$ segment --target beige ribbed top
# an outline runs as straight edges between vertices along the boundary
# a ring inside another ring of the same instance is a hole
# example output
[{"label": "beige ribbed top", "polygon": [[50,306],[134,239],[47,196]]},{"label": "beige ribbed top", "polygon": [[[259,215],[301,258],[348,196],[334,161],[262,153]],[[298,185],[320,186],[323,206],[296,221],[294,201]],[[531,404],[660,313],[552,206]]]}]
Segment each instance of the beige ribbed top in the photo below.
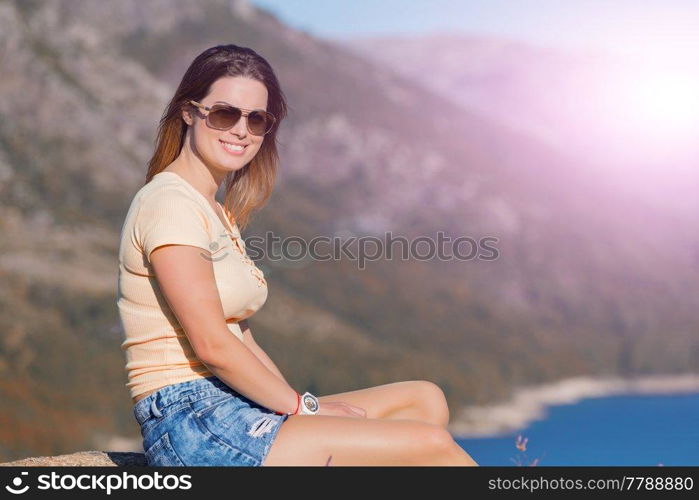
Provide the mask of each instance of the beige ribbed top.
[{"label": "beige ribbed top", "polygon": [[217,286],[229,330],[242,341],[243,337],[238,321],[250,317],[263,305],[267,298],[268,291],[263,272],[248,258],[244,242],[236,224],[225,226],[204,196],[178,174],[164,171],[157,174],[135,194],[122,227],[119,254],[119,269],[117,305],[124,333],[124,340],[121,345],[126,355],[127,386],[133,399],[140,394],[172,384],[214,375],[197,358],[183,330],[159,288],[149,258],[153,249],[166,244],[178,244],[194,246],[210,252]]}]

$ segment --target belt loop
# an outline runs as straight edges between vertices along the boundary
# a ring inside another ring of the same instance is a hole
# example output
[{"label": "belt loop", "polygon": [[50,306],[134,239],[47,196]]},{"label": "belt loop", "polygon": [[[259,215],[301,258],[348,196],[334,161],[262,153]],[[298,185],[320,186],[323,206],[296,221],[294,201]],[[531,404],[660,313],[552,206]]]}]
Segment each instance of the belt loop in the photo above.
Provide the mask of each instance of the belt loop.
[{"label": "belt loop", "polygon": [[162,415],[156,404],[156,398],[154,398],[151,403],[150,408],[152,413],[156,418],[160,418]]}]

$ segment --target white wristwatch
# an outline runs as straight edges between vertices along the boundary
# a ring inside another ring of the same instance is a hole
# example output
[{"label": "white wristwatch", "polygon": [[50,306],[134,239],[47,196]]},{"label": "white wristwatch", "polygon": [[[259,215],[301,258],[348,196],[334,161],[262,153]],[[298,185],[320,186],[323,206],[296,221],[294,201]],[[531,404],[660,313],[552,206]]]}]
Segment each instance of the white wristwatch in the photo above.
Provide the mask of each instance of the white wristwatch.
[{"label": "white wristwatch", "polygon": [[320,406],[318,398],[309,392],[305,392],[301,397],[300,406],[298,414],[305,414],[314,415],[318,413]]}]

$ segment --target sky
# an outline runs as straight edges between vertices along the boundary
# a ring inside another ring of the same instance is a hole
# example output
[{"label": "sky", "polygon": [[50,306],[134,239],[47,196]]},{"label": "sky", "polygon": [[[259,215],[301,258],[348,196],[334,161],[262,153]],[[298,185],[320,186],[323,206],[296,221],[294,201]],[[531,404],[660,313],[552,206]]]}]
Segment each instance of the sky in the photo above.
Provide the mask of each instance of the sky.
[{"label": "sky", "polygon": [[566,48],[599,49],[628,54],[656,52],[660,54],[674,53],[699,54],[699,0],[346,0],[249,0],[252,4],[271,11],[287,24],[316,36],[340,39],[362,36],[423,34],[445,32],[454,34],[493,35],[509,39],[526,41],[538,45]]},{"label": "sky", "polygon": [[[665,169],[670,162],[667,151],[682,156],[687,149],[695,156],[699,115],[699,0],[247,0],[252,4],[270,11],[286,24],[317,37],[340,40],[370,36],[408,36],[442,34],[489,37],[566,51],[598,52],[625,56],[609,59],[624,63],[610,81],[601,85],[590,82],[587,107],[605,109],[605,119],[613,129],[603,129],[614,147],[631,151],[646,162],[655,157],[660,168]],[[605,143],[598,148],[607,154],[609,144]],[[637,144],[649,144],[648,148],[640,148]],[[634,165],[626,157],[623,164]]]}]

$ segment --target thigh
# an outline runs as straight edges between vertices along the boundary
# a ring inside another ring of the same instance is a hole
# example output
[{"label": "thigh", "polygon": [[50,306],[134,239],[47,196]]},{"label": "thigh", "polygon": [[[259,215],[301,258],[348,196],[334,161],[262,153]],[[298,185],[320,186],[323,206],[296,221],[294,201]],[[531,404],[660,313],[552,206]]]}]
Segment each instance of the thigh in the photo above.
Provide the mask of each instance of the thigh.
[{"label": "thigh", "polygon": [[410,380],[391,383],[350,391],[322,396],[318,398],[320,402],[327,401],[342,401],[365,409],[367,413],[367,418],[384,418],[392,413],[415,404],[420,401],[431,402],[434,396],[438,396],[443,399],[441,389],[431,382],[422,380]]},{"label": "thigh", "polygon": [[267,466],[296,465],[319,466],[332,465],[426,465],[438,455],[448,453],[455,444],[449,433],[440,426],[414,420],[394,420],[316,415],[292,415],[287,418],[281,426],[262,465]]}]

